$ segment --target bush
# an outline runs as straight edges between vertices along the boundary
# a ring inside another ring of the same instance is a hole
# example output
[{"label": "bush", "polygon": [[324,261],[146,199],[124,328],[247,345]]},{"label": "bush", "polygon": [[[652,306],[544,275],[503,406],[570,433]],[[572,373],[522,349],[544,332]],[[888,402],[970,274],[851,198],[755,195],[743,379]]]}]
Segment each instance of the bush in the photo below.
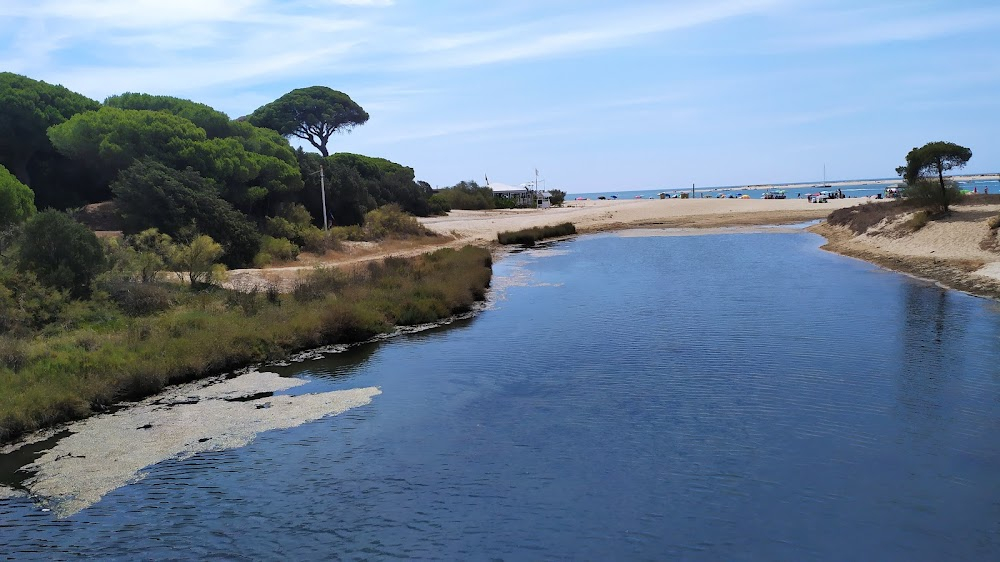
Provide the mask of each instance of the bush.
[{"label": "bush", "polygon": [[550,201],[552,205],[556,206],[560,206],[565,202],[566,192],[558,189],[551,189],[550,192]]},{"label": "bush", "polygon": [[250,264],[260,248],[261,236],[249,219],[220,197],[215,183],[189,168],[183,171],[175,170],[151,159],[140,159],[123,171],[111,186],[124,219],[126,232],[135,232],[152,227],[177,239],[184,239],[183,232],[193,230],[209,235],[225,249],[223,261],[232,268]]},{"label": "bush", "polygon": [[453,209],[474,210],[486,210],[496,208],[496,200],[490,187],[481,187],[474,181],[462,181],[454,186],[440,190],[431,197],[432,203],[440,208],[447,207],[449,211]]},{"label": "bush", "polygon": [[0,229],[23,222],[35,214],[36,210],[34,203],[34,192],[27,186],[22,183],[2,165],[0,165]]},{"label": "bush", "polygon": [[992,217],[987,221],[988,227],[992,230],[997,230],[1000,226],[1000,215]]},{"label": "bush", "polygon": [[40,329],[56,320],[66,308],[68,301],[66,292],[42,285],[31,272],[19,272],[8,269],[0,270],[0,334],[9,334],[26,335],[33,331]]},{"label": "bush", "polygon": [[380,240],[387,237],[434,236],[433,232],[426,228],[412,216],[407,214],[397,204],[390,204],[366,213],[363,229],[364,239],[369,240]]},{"label": "bush", "polygon": [[5,336],[0,336],[0,365],[7,368],[16,373],[27,365],[29,358],[28,347],[26,343],[22,340]]},{"label": "bush", "polygon": [[339,239],[330,232],[325,232],[319,228],[311,225],[302,231],[303,250],[319,254],[323,254],[327,251],[336,251],[342,249],[341,239]]},{"label": "bush", "polygon": [[122,312],[132,317],[146,316],[169,309],[175,302],[173,292],[163,285],[152,283],[140,283],[125,281],[111,281],[101,284],[101,288],[107,292],[111,301],[115,303]]},{"label": "bush", "polygon": [[568,222],[557,225],[531,228],[517,231],[507,231],[498,233],[498,239],[499,243],[507,245],[512,244],[521,244],[527,246],[532,246],[538,241],[549,238],[571,235],[576,233],[576,227],[571,223]]},{"label": "bush", "polygon": [[912,184],[907,185],[903,190],[904,196],[918,206],[931,208],[936,211],[944,211],[950,206],[960,202],[963,196],[956,183],[951,181],[945,182],[945,189],[942,194],[940,185],[937,181],[926,179],[921,179]]},{"label": "bush", "polygon": [[255,258],[254,263],[255,267],[263,267],[275,261],[290,261],[295,259],[299,253],[299,247],[286,238],[276,238],[269,236],[263,236],[261,250]]},{"label": "bush", "polygon": [[93,278],[104,268],[105,258],[100,243],[94,233],[62,212],[47,210],[34,216],[25,223],[18,252],[18,260],[21,269],[33,272],[42,283],[54,288],[68,291],[72,297],[80,298],[90,295]]}]

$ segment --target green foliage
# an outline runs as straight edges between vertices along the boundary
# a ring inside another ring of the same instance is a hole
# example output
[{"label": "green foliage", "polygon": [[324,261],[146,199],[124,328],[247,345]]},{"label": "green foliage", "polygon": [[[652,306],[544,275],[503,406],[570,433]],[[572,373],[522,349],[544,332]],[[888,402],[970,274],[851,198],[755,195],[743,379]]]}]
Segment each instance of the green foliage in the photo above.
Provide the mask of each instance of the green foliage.
[{"label": "green foliage", "polygon": [[159,392],[165,385],[214,374],[256,362],[282,358],[294,351],[327,344],[359,342],[392,329],[393,324],[432,321],[471,309],[476,299],[483,298],[490,279],[490,255],[487,249],[469,247],[461,250],[448,249],[408,260],[395,259],[351,273],[323,270],[304,280],[296,297],[252,298],[218,290],[196,293],[173,293],[174,307],[150,316],[126,318],[112,310],[80,309],[60,324],[58,330],[40,332],[27,339],[13,340],[0,338],[0,442],[8,441],[26,431],[87,415],[123,399],[133,399]]},{"label": "green foliage", "polygon": [[48,135],[52,143],[59,152],[77,161],[86,162],[99,171],[107,183],[113,180],[119,171],[128,167],[137,159],[145,157],[172,164],[176,163],[178,152],[192,153],[196,144],[208,140],[205,131],[187,119],[166,112],[122,109],[111,107],[103,107],[99,110],[78,114],[67,121],[49,129]]},{"label": "green foliage", "polygon": [[286,137],[294,136],[307,141],[319,150],[324,157],[329,155],[327,145],[330,138],[335,132],[349,130],[355,126],[363,124],[369,119],[369,115],[345,93],[322,86],[313,86],[293,90],[274,101],[259,108],[248,117],[248,121],[257,126],[271,129]]},{"label": "green foliage", "polygon": [[255,267],[263,267],[269,265],[275,261],[293,261],[298,255],[301,248],[286,238],[277,238],[265,235],[262,242],[261,249],[254,260]]},{"label": "green foliage", "polygon": [[475,180],[462,181],[451,187],[440,190],[432,197],[437,201],[436,205],[450,209],[479,210],[495,209],[497,205],[492,189],[486,186],[480,187]]},{"label": "green foliage", "polygon": [[33,273],[18,271],[9,267],[0,269],[0,334],[12,334],[24,338],[34,331],[38,330],[54,321],[66,307],[69,296],[63,291],[42,285]]},{"label": "green foliage", "polygon": [[32,160],[40,153],[48,151],[51,147],[46,132],[49,127],[60,124],[78,113],[95,110],[99,107],[98,103],[58,85],[53,85],[8,72],[0,72],[0,164],[12,171],[23,184],[33,186],[28,169]]},{"label": "green foliage", "polygon": [[149,228],[127,238],[127,242],[138,254],[139,280],[144,283],[148,283],[154,281],[158,272],[164,269],[167,263],[176,251],[172,238],[168,235],[160,232],[155,228]]},{"label": "green foliage", "polygon": [[2,165],[0,165],[0,229],[5,229],[13,225],[22,223],[36,213],[34,202],[34,194],[32,190],[22,183]]},{"label": "green foliage", "polygon": [[450,203],[447,196],[436,193],[429,198],[430,215],[443,215],[452,210]]},{"label": "green foliage", "polygon": [[390,204],[366,213],[363,229],[364,240],[377,241],[391,236],[401,238],[413,236],[433,236],[434,233],[422,225],[413,216],[406,214],[397,204]]},{"label": "green foliage", "polygon": [[227,115],[214,109],[207,105],[176,97],[127,92],[120,95],[108,97],[104,102],[104,106],[121,109],[138,110],[161,111],[185,118],[204,130],[210,138],[226,137],[231,135],[230,119]]},{"label": "green foliage", "polygon": [[558,189],[551,189],[550,192],[550,201],[552,205],[556,206],[560,206],[565,202],[566,192]]},{"label": "green foliage", "polygon": [[294,153],[283,139],[272,132],[241,123],[231,125],[234,136],[209,138],[205,130],[186,118],[169,112],[103,107],[99,111],[80,114],[49,130],[49,137],[59,152],[76,161],[87,162],[106,184],[112,182],[120,172],[140,159],[152,160],[179,170],[190,167],[219,185],[221,196],[234,205],[248,211],[258,205],[270,194],[280,194],[300,189],[302,185]]},{"label": "green foliage", "polygon": [[25,223],[18,253],[19,268],[34,273],[43,284],[58,289],[67,291],[74,297],[83,297],[90,294],[91,282],[104,266],[104,256],[101,246],[94,233],[65,214],[54,210],[48,210],[35,215]]},{"label": "green foliage", "polygon": [[[327,211],[333,225],[353,225],[362,223],[366,212],[385,205],[395,203],[408,213],[419,216],[427,216],[432,213],[429,201],[432,191],[427,183],[414,181],[413,170],[385,159],[340,152],[325,159],[317,155],[298,151],[299,163],[305,187],[301,194],[301,200],[312,215],[321,219],[323,215],[321,196],[320,166],[322,165],[325,173]],[[322,220],[318,220],[316,226],[322,226]]]},{"label": "green foliage", "polygon": [[260,246],[260,235],[250,221],[217,194],[213,182],[191,169],[179,171],[152,160],[141,159],[124,171],[112,186],[127,232],[135,232],[151,227],[175,238],[193,223],[196,231],[205,233],[223,245],[226,253],[225,261],[229,266],[237,267],[251,263]]},{"label": "green foliage", "polygon": [[498,233],[498,241],[502,244],[521,244],[527,246],[533,246],[536,242],[544,239],[571,235],[576,233],[575,225],[568,222],[562,224],[525,229],[517,231],[507,231]]},{"label": "green foliage", "polygon": [[222,246],[214,241],[209,235],[198,235],[190,243],[178,245],[171,261],[171,267],[180,275],[186,274],[191,286],[207,285],[220,280],[224,277],[225,269],[221,265],[216,263],[224,252]]},{"label": "green foliage", "polygon": [[146,316],[167,310],[176,303],[175,287],[162,283],[147,282],[143,283],[120,279],[112,279],[100,284],[102,290],[108,293],[108,298],[125,314],[132,317]]},{"label": "green foliage", "polygon": [[[315,253],[322,254],[329,250],[341,250],[343,238],[339,238],[334,235],[332,230],[328,233],[319,228],[311,225],[300,232],[302,239],[302,249],[306,251]],[[345,228],[343,227],[334,227],[337,228]]]},{"label": "green foliage", "polygon": [[903,195],[916,206],[930,207],[936,211],[946,211],[949,206],[960,201],[963,196],[956,183],[951,181],[945,181],[942,188],[940,183],[934,180],[921,178],[912,183],[907,184],[903,190]]},{"label": "green foliage", "polygon": [[928,197],[927,204],[933,204],[946,212],[949,206],[955,200],[949,194],[944,178],[944,173],[952,169],[964,167],[967,162],[972,158],[972,153],[970,149],[950,142],[938,141],[928,143],[918,148],[914,148],[906,155],[906,165],[897,167],[896,171],[905,179],[909,188],[918,188],[923,179],[929,175],[937,177],[939,189],[935,197],[932,191],[923,194]]}]

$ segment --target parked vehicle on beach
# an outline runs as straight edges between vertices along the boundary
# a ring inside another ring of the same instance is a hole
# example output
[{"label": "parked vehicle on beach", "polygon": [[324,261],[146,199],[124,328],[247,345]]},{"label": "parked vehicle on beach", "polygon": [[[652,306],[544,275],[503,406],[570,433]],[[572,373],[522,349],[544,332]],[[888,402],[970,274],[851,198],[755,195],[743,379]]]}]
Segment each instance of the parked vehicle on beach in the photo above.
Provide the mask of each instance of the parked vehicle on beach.
[{"label": "parked vehicle on beach", "polygon": [[769,189],[764,191],[762,195],[762,199],[786,199],[786,194],[784,190]]},{"label": "parked vehicle on beach", "polygon": [[807,197],[808,202],[813,203],[824,203],[828,202],[828,196],[823,192],[818,192],[816,193],[808,194]]}]

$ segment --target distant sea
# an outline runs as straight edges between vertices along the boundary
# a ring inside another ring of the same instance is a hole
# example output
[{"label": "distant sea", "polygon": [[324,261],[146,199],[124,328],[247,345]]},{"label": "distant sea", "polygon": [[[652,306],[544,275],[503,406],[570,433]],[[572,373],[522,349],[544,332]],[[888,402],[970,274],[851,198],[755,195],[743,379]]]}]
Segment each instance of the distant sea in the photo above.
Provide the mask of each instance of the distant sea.
[{"label": "distant sea", "polygon": [[[888,179],[870,180],[870,183],[845,185],[837,182],[829,182],[830,187],[826,188],[815,185],[806,187],[801,184],[776,184],[767,187],[725,186],[705,188],[695,188],[695,198],[709,198],[748,195],[754,199],[759,199],[767,189],[785,190],[787,198],[795,198],[800,195],[804,198],[807,194],[825,190],[840,190],[848,197],[865,197],[883,193],[886,188],[900,183],[898,178]],[[676,188],[668,189],[630,190],[608,190],[600,192],[567,193],[566,200],[573,200],[578,198],[595,199],[601,197],[623,199],[658,199],[661,192],[670,195],[682,193],[690,193],[692,189]],[[971,191],[975,189],[982,194],[987,187],[992,193],[1000,193],[1000,181],[995,180],[958,181],[960,188]]]}]

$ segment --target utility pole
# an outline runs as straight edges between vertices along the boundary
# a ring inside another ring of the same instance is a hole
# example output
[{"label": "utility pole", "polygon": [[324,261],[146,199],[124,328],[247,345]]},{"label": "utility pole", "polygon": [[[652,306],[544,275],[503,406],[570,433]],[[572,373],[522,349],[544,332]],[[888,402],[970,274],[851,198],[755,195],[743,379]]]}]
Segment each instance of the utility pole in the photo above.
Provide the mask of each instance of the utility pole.
[{"label": "utility pole", "polygon": [[320,166],[321,186],[321,197],[323,210],[323,214],[324,232],[328,232],[328,216],[326,204],[325,189],[325,175],[322,163]]},{"label": "utility pole", "polygon": [[692,183],[691,194],[691,198],[694,199],[695,195],[695,185],[696,184]]},{"label": "utility pole", "polygon": [[538,206],[538,171],[536,167],[535,169],[534,192],[534,207],[537,208]]}]

